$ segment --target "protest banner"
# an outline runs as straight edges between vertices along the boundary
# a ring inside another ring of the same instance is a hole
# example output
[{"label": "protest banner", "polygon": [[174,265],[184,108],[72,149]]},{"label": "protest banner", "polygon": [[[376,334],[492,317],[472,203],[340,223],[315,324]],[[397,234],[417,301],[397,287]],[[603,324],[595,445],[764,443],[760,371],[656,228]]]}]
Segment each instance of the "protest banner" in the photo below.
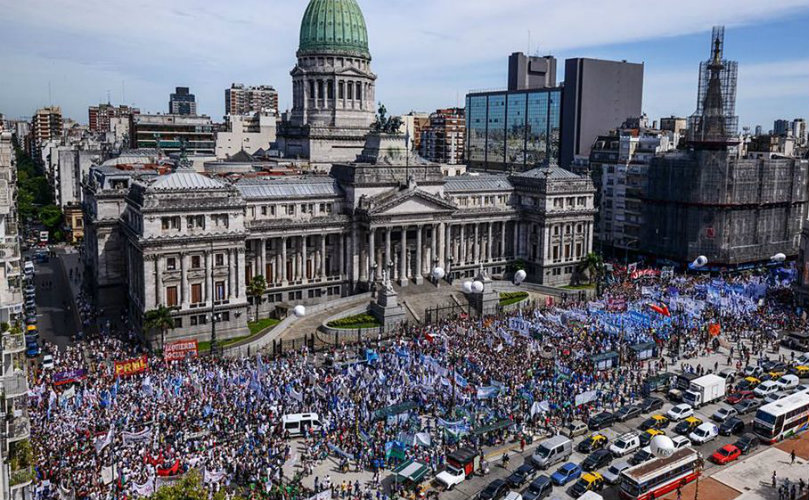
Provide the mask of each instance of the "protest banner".
[{"label": "protest banner", "polygon": [[169,343],[164,346],[164,359],[167,361],[183,360],[187,357],[196,357],[198,354],[198,341],[195,339],[184,339]]},{"label": "protest banner", "polygon": [[78,381],[84,379],[87,374],[87,369],[82,368],[67,371],[59,372],[55,373],[52,378],[53,382],[56,386]]},{"label": "protest banner", "polygon": [[148,369],[148,363],[147,356],[144,355],[137,358],[121,361],[115,361],[115,376],[128,376],[143,372]]}]

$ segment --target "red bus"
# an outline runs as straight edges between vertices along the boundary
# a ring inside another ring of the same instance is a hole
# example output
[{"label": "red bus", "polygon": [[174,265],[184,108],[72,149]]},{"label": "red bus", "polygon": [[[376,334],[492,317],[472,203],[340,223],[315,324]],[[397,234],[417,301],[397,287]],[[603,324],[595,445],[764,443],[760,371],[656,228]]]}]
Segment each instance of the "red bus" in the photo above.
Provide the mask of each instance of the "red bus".
[{"label": "red bus", "polygon": [[660,497],[695,480],[699,476],[702,465],[702,460],[699,454],[691,448],[686,447],[675,451],[671,456],[657,459],[625,470],[621,474],[622,479],[620,489],[621,497],[628,500],[649,500]]}]

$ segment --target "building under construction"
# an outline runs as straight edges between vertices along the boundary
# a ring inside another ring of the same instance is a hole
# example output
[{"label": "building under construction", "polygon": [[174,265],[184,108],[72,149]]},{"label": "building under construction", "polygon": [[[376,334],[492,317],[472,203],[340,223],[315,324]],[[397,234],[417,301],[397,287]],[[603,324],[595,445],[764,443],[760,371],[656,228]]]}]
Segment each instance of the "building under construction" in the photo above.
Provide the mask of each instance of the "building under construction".
[{"label": "building under construction", "polygon": [[745,158],[741,156],[735,111],[736,75],[737,63],[723,59],[724,30],[716,27],[713,32],[710,58],[701,64],[697,111],[689,120],[688,149],[654,158],[650,166],[645,208],[645,227],[643,233],[643,250],[657,257],[686,264],[702,254],[708,258],[710,268],[736,268],[769,260],[776,252],[796,257],[807,207],[807,161],[788,157]]}]

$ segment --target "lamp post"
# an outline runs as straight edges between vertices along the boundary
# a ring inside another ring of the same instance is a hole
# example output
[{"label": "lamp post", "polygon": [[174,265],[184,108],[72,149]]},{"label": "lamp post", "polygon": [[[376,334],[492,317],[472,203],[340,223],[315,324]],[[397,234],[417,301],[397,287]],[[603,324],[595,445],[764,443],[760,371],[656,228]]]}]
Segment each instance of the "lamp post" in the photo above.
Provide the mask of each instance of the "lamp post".
[{"label": "lamp post", "polygon": [[211,309],[210,313],[211,327],[211,332],[210,353],[213,358],[216,345],[216,324],[218,317],[215,311],[216,295],[214,276],[214,264],[213,241],[210,242],[211,274]]},{"label": "lamp post", "polygon": [[452,275],[452,268],[454,260],[454,258],[450,256],[448,263],[449,264],[447,267],[446,274],[448,283],[451,285],[453,280]]}]

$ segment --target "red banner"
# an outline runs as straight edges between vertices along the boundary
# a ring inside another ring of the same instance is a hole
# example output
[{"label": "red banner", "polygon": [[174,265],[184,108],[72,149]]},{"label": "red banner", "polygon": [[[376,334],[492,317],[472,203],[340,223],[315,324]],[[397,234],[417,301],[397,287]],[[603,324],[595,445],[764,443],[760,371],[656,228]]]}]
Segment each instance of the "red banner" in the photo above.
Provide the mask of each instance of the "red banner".
[{"label": "red banner", "polygon": [[172,361],[185,359],[187,356],[194,357],[198,356],[198,341],[195,339],[188,339],[184,340],[180,340],[164,345],[164,359],[168,361]]},{"label": "red banner", "polygon": [[115,361],[115,376],[128,376],[143,372],[148,370],[148,363],[147,356],[145,355],[136,358],[123,361]]},{"label": "red banner", "polygon": [[710,335],[712,336],[716,336],[720,334],[721,332],[721,327],[718,323],[713,323],[708,326],[708,330]]}]

